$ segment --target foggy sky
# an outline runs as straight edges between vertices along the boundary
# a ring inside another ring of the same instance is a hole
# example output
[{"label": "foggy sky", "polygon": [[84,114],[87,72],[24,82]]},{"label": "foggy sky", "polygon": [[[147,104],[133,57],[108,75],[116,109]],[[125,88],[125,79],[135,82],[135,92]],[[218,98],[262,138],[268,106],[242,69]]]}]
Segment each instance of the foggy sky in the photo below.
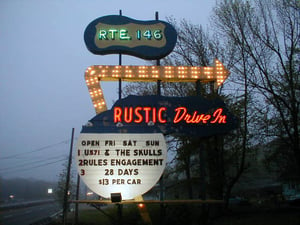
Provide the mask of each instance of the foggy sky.
[{"label": "foggy sky", "polygon": [[[211,10],[214,4],[214,0],[174,0],[130,1],[66,0],[0,0],[0,100],[1,104],[0,117],[0,177],[9,178],[19,177],[40,179],[52,181],[56,179],[68,154],[70,146],[71,130],[75,127],[75,138],[79,135],[81,126],[94,116],[95,112],[84,80],[84,73],[87,67],[94,65],[118,65],[118,55],[95,56],[86,49],[83,38],[83,34],[86,27],[92,20],[102,16],[116,14],[121,10],[123,15],[138,20],[153,20],[158,10],[160,20],[166,20],[166,17],[172,16],[178,21],[184,18],[195,24],[201,24],[206,28]],[[118,96],[117,83],[105,82],[103,86],[105,98],[109,109]],[[130,56],[123,56],[122,65],[146,65],[150,62]]]}]

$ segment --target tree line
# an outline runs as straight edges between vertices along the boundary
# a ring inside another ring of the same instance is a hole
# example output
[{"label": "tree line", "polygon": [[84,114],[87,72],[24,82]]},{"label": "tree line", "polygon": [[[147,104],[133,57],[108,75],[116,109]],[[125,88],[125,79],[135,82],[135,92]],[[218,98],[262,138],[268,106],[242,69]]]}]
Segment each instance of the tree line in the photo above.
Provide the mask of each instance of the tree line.
[{"label": "tree line", "polygon": [[0,202],[5,202],[9,201],[13,202],[15,201],[38,200],[50,198],[54,198],[54,196],[50,193],[48,193],[48,189],[52,189],[53,191],[56,186],[56,183],[54,182],[45,181],[33,179],[16,178],[12,179],[5,179],[0,177]]}]

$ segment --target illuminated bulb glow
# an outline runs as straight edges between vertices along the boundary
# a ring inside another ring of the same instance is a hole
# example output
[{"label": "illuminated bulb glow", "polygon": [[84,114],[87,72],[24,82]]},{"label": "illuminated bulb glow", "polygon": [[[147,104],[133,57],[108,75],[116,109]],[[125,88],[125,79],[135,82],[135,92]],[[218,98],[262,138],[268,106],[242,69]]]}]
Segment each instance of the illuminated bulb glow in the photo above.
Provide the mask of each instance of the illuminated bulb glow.
[{"label": "illuminated bulb glow", "polygon": [[159,79],[159,80],[167,82],[196,82],[198,79],[202,82],[216,82],[216,88],[221,85],[224,81],[229,75],[229,72],[219,60],[215,60],[215,66],[207,67],[176,66],[91,66],[86,70],[85,74],[85,78],[88,89],[94,106],[97,114],[101,113],[107,109],[102,90],[100,85],[100,81],[116,81],[120,79],[127,81],[132,81],[155,82]]}]

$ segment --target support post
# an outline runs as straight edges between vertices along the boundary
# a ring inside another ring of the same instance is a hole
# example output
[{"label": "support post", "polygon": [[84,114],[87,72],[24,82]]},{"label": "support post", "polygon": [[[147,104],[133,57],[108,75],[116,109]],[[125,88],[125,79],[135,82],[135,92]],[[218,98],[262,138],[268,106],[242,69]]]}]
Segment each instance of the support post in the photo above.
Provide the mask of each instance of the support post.
[{"label": "support post", "polygon": [[[157,95],[160,96],[161,96],[161,80],[157,80]],[[159,20],[159,16],[158,12],[155,12],[155,20]],[[156,65],[159,66],[160,66],[160,61],[158,58],[156,61]]]},{"label": "support post", "polygon": [[200,149],[199,153],[200,153],[199,157],[200,165],[200,183],[201,181],[200,188],[200,199],[202,200],[206,200],[206,187],[205,170],[206,167],[205,162],[205,148],[203,144],[200,144]]},{"label": "support post", "polygon": [[202,89],[200,80],[197,80],[196,83],[196,94],[197,96],[201,96],[201,89]]},{"label": "support post", "polygon": [[[122,81],[123,80],[119,79],[119,93],[118,91],[119,97],[119,101],[122,97]],[[122,64],[122,54],[119,54],[119,66],[123,65]],[[122,16],[122,10],[119,10],[119,15]]]},{"label": "support post", "polygon": [[[200,199],[204,201],[206,201],[207,194],[206,185],[206,178],[205,167],[206,169],[205,160],[205,151],[206,149],[204,145],[202,144],[200,144],[200,156],[199,154],[200,160]],[[201,207],[202,209],[200,220],[200,224],[207,224],[208,216],[208,204],[203,203]]]},{"label": "support post", "polygon": [[[164,203],[160,203],[160,224],[163,225],[165,220],[165,207]],[[164,184],[163,175],[162,175],[159,182],[160,186],[160,200],[161,202],[164,201]]]},{"label": "support post", "polygon": [[123,211],[122,208],[123,210],[123,205],[121,204],[117,204],[118,210],[118,224],[121,225],[123,224]]}]

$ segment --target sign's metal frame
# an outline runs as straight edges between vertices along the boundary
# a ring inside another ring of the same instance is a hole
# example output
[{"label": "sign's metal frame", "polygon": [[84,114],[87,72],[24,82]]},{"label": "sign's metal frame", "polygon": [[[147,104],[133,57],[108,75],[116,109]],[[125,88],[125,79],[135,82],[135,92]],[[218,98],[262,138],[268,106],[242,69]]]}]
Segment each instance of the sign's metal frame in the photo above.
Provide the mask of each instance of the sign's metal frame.
[{"label": "sign's metal frame", "polygon": [[185,199],[181,199],[177,200],[144,200],[140,201],[132,200],[122,200],[121,202],[115,203],[110,200],[71,200],[68,202],[73,203],[81,203],[100,204],[108,204],[106,205],[113,204],[124,204],[122,205],[131,204],[223,204],[225,203],[224,200],[207,199],[207,200],[195,199],[191,199],[183,200]]},{"label": "sign's metal frame", "polygon": [[[97,114],[105,112],[107,108],[103,93],[100,84],[101,81],[130,81],[153,82],[184,82],[204,82],[202,83],[213,82],[215,91],[223,83],[230,73],[218,59],[215,60],[214,66],[203,67],[183,66],[160,66],[159,60],[169,54],[175,46],[177,39],[177,33],[173,26],[166,22],[158,20],[158,12],[156,15],[156,20],[146,21],[141,21],[122,16],[120,10],[120,15],[115,15],[100,17],[91,22],[87,27],[84,34],[84,38],[86,46],[92,53],[100,55],[113,54],[119,54],[119,66],[97,65],[91,66],[86,70],[85,75],[86,84],[95,109]],[[123,204],[224,204],[223,200],[159,200],[136,200],[127,200],[117,203],[118,205]],[[157,59],[157,66],[121,66],[121,54],[127,54],[149,60]],[[109,200],[71,200],[72,203],[116,204]],[[157,34],[154,38],[147,35]],[[149,42],[145,42],[146,38]]]}]

